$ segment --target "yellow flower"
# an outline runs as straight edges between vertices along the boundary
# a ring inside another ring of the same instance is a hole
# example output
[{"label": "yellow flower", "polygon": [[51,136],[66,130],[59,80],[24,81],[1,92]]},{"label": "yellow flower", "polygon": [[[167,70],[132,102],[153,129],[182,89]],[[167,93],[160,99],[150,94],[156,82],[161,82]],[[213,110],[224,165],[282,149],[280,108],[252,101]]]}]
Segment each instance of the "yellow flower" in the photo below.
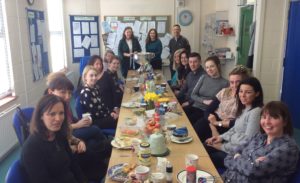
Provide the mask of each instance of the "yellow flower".
[{"label": "yellow flower", "polygon": [[144,99],[146,102],[153,101],[157,101],[159,97],[156,93],[152,92],[148,92],[144,95]]}]

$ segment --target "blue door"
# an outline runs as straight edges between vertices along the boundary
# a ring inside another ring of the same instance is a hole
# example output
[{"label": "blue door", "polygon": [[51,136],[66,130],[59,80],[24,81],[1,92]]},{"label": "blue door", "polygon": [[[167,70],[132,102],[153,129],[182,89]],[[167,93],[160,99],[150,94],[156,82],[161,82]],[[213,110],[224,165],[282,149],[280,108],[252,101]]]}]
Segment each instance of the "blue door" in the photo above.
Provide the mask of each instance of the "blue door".
[{"label": "blue door", "polygon": [[291,1],[290,6],[289,18],[288,27],[287,41],[286,50],[286,54],[283,67],[284,67],[283,81],[282,88],[282,92],[281,99],[287,104],[292,115],[293,124],[295,128],[300,128],[300,0],[296,1]]}]

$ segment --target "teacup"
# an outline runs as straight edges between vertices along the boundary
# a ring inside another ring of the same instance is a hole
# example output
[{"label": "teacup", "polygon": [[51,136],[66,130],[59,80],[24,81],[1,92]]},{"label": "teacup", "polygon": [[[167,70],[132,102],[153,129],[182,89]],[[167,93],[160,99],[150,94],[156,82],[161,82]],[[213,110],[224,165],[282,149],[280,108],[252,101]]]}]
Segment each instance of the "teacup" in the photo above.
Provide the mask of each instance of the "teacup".
[{"label": "teacup", "polygon": [[92,120],[91,115],[90,113],[83,113],[82,116],[83,119],[88,119]]},{"label": "teacup", "polygon": [[150,171],[150,168],[146,166],[144,166],[140,165],[136,167],[135,170],[136,178],[139,180],[144,181],[148,179]]},{"label": "teacup", "polygon": [[138,92],[140,88],[138,85],[135,85],[133,88],[135,92]]}]

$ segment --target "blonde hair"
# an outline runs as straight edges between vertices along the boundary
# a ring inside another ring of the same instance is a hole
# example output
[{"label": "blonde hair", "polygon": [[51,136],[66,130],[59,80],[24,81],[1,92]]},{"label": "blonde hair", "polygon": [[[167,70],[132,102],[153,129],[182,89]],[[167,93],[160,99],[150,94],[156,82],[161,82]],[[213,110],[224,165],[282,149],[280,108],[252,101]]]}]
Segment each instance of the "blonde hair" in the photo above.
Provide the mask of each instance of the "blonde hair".
[{"label": "blonde hair", "polygon": [[83,84],[86,84],[85,80],[87,73],[91,70],[95,71],[98,75],[98,71],[91,65],[87,65],[84,69],[82,73],[82,80]]},{"label": "blonde hair", "polygon": [[60,72],[55,72],[48,74],[46,81],[46,85],[49,86],[51,82],[57,78],[58,78],[62,77],[67,78],[64,72],[58,71]]},{"label": "blonde hair", "polygon": [[178,54],[179,55],[184,51],[186,50],[183,48],[176,50],[173,56],[173,70],[178,70],[176,69],[180,66],[181,62],[178,64],[177,64],[175,60],[175,56]]}]

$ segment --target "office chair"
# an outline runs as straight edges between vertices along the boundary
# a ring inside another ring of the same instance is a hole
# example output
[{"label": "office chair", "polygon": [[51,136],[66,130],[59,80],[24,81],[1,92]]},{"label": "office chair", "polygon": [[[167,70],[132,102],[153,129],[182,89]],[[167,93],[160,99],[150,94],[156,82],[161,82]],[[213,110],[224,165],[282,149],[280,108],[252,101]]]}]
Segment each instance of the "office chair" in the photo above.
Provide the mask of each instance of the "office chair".
[{"label": "office chair", "polygon": [[19,158],[18,160],[14,161],[13,163],[8,170],[8,171],[5,178],[5,182],[8,183],[28,183],[28,179],[26,174],[22,167],[21,166]]},{"label": "office chair", "polygon": [[17,108],[17,109],[13,117],[13,126],[19,142],[21,146],[23,144],[27,137],[29,133],[29,123],[31,119],[33,114],[34,108],[30,107],[26,108],[22,108],[24,109]]},{"label": "office chair", "polygon": [[[80,103],[80,96],[77,96],[76,99],[75,103],[75,107],[77,114],[78,119],[81,119],[82,117],[82,107]],[[108,129],[101,129],[101,130],[105,135],[110,136],[115,136],[115,131],[116,131],[115,129],[111,129],[107,128]]]}]

